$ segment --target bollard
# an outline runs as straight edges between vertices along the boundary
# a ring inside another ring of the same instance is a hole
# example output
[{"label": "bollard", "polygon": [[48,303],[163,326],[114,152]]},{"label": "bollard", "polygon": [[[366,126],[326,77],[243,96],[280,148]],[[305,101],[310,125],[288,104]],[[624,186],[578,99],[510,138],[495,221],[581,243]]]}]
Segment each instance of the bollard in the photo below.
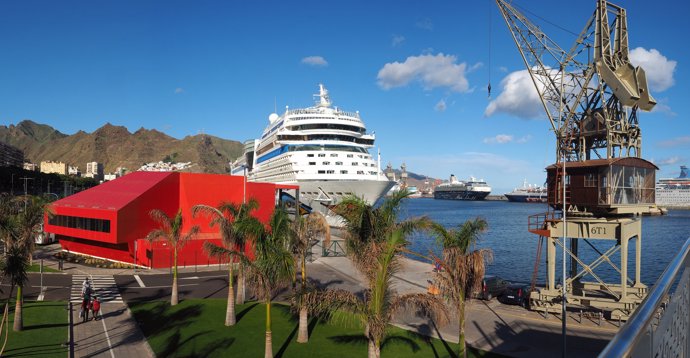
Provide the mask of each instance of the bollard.
[{"label": "bollard", "polygon": [[548,311],[546,307],[545,306],[544,314],[544,318],[547,319],[548,319]]}]

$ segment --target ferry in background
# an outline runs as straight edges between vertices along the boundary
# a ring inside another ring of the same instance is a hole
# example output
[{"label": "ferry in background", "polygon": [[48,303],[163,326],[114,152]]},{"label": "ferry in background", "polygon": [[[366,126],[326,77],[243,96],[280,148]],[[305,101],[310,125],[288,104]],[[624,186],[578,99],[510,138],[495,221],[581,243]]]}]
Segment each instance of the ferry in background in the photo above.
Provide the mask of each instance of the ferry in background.
[{"label": "ferry in background", "polygon": [[466,181],[459,181],[452,173],[449,182],[443,183],[435,187],[434,192],[434,199],[463,200],[483,200],[491,193],[491,187],[482,179],[477,180],[477,179],[473,177]]},{"label": "ferry in background", "polygon": [[512,192],[504,194],[507,199],[512,202],[519,202],[542,203],[547,203],[547,188],[535,185],[528,184],[526,178],[523,183],[523,186],[519,188],[515,188]]},{"label": "ferry in background", "polygon": [[389,191],[395,182],[389,180],[383,173],[380,166],[380,156],[374,159],[369,151],[374,145],[375,135],[368,132],[358,112],[346,112],[336,107],[331,107],[331,100],[325,87],[320,83],[319,88],[318,100],[315,106],[302,109],[288,109],[281,115],[273,113],[269,117],[269,124],[263,132],[261,138],[245,142],[244,155],[231,164],[231,174],[236,175],[246,175],[248,181],[300,185],[300,201],[325,214],[329,213],[328,207],[336,204],[345,196],[354,195],[363,199],[372,205]]},{"label": "ferry in background", "polygon": [[690,208],[690,177],[688,177],[688,170],[687,166],[681,166],[681,171],[679,177],[673,178],[659,179],[655,185],[656,204],[661,206],[672,207]]}]

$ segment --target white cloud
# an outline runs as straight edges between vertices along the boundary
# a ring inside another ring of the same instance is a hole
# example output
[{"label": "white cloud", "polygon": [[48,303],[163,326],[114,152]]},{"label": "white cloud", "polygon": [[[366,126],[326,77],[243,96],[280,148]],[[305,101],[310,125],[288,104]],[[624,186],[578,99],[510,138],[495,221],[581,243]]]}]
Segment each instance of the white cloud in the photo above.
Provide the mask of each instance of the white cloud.
[{"label": "white cloud", "polygon": [[465,92],[469,91],[469,84],[466,77],[467,67],[466,63],[456,63],[457,58],[452,55],[446,55],[440,53],[436,55],[429,54],[417,56],[410,56],[403,62],[386,63],[379,71],[377,77],[379,86],[385,89],[404,86],[414,80],[421,82],[425,90],[428,90],[437,87],[446,87],[457,92]]},{"label": "white cloud", "polygon": [[470,72],[476,71],[476,70],[481,68],[485,65],[481,62],[478,62],[468,68],[467,70],[468,74]]},{"label": "white cloud", "polygon": [[678,137],[663,141],[662,141],[657,144],[661,147],[665,147],[666,148],[683,146],[690,145],[690,136],[680,136],[682,137]]},{"label": "white cloud", "polygon": [[529,119],[544,118],[543,107],[533,83],[527,70],[520,70],[509,74],[502,80],[500,85],[502,90],[498,97],[490,102],[485,111],[484,116],[489,117],[496,113],[504,113],[513,115],[525,119]]},{"label": "white cloud", "polygon": [[307,57],[302,58],[301,63],[306,65],[324,67],[328,65],[328,63],[323,56],[309,56]]},{"label": "white cloud", "polygon": [[444,99],[442,99],[435,105],[434,109],[437,111],[442,112],[446,110],[447,109],[447,105]]},{"label": "white cloud", "polygon": [[504,66],[500,66],[499,69],[500,72],[506,73],[508,72],[508,68]]},{"label": "white cloud", "polygon": [[651,112],[661,113],[671,117],[673,117],[677,116],[677,113],[673,111],[669,105],[667,104],[668,102],[668,98],[657,98],[657,103],[653,108]]},{"label": "white cloud", "polygon": [[174,94],[180,94],[185,92],[183,88],[179,87],[174,90]]},{"label": "white cloud", "polygon": [[392,41],[392,46],[395,47],[402,45],[405,40],[405,37],[401,35],[394,35]]},{"label": "white cloud", "polygon": [[532,136],[530,135],[526,135],[516,140],[516,143],[522,144],[526,143],[532,139]]},{"label": "white cloud", "polygon": [[678,61],[669,60],[656,49],[647,50],[641,47],[631,50],[629,55],[631,63],[637,66],[641,66],[645,71],[648,83],[651,90],[661,92],[671,87],[675,83],[673,76],[677,62]]},{"label": "white cloud", "polygon": [[673,157],[662,159],[658,161],[654,161],[654,163],[660,166],[671,165],[673,165],[679,162],[680,162],[680,158],[677,156],[673,156]]},{"label": "white cloud", "polygon": [[423,30],[432,31],[434,26],[430,18],[424,18],[417,21],[416,24],[417,27],[423,29]]},{"label": "white cloud", "polygon": [[484,138],[483,142],[487,144],[505,144],[513,141],[513,135],[501,134],[499,134],[494,137],[492,137]]}]

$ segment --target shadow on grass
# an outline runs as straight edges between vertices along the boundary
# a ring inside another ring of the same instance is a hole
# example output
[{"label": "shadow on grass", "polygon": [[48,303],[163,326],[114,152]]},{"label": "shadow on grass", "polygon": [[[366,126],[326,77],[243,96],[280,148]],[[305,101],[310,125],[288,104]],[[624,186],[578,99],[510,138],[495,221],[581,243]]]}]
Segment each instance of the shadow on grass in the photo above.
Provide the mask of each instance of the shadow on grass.
[{"label": "shadow on grass", "polygon": [[[135,317],[145,336],[148,337],[153,336],[171,329],[178,329],[191,324],[191,319],[199,317],[201,314],[202,306],[197,304],[179,309],[170,310],[168,307],[170,303],[158,301],[151,309],[142,310],[136,309],[142,303],[132,303],[131,307]],[[160,323],[165,321],[165,325]]]},{"label": "shadow on grass", "polygon": [[66,354],[67,352],[66,348],[56,344],[48,344],[46,345],[33,345],[29,347],[24,347],[12,349],[6,349],[3,354],[3,357],[30,357],[34,356],[38,357],[51,356],[57,356]]},{"label": "shadow on grass", "polygon": [[[165,357],[177,356],[178,351],[187,344],[194,341],[197,338],[205,335],[211,333],[211,331],[207,331],[199,332],[182,340],[181,337],[180,330],[176,329],[175,333],[166,340],[164,351],[158,353],[158,356]],[[225,338],[205,345],[203,349],[194,352],[189,355],[189,357],[207,357],[217,350],[222,349],[227,349],[234,343],[235,339],[233,338]]]},{"label": "shadow on grass", "polygon": [[281,358],[292,341],[298,329],[299,325],[296,325],[290,333],[278,351],[275,355],[276,358]]},{"label": "shadow on grass", "polygon": [[259,304],[258,302],[254,302],[246,307],[241,311],[237,313],[236,314],[236,321],[238,324],[240,320],[250,311]]},{"label": "shadow on grass", "polygon": [[66,323],[57,323],[53,324],[48,324],[28,325],[23,326],[23,330],[27,331],[31,330],[40,329],[52,328],[59,327],[66,327],[69,325]]}]

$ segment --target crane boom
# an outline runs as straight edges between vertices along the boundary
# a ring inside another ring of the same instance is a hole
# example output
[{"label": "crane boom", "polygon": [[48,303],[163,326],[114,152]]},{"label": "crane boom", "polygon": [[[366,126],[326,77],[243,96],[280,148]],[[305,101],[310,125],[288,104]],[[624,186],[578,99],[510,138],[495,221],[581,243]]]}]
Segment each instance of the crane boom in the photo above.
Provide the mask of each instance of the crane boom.
[{"label": "crane boom", "polygon": [[[582,161],[597,158],[610,158],[641,155],[641,137],[637,117],[637,108],[648,111],[656,104],[647,89],[646,77],[642,69],[631,64],[628,57],[627,23],[625,10],[602,0],[597,0],[597,9],[587,22],[570,50],[566,51],[512,5],[504,0],[495,0],[508,27],[538,94],[557,139],[557,157],[564,155],[567,161]],[[615,13],[613,23],[609,23],[608,11]],[[606,154],[599,153],[599,149],[606,149]]]}]

